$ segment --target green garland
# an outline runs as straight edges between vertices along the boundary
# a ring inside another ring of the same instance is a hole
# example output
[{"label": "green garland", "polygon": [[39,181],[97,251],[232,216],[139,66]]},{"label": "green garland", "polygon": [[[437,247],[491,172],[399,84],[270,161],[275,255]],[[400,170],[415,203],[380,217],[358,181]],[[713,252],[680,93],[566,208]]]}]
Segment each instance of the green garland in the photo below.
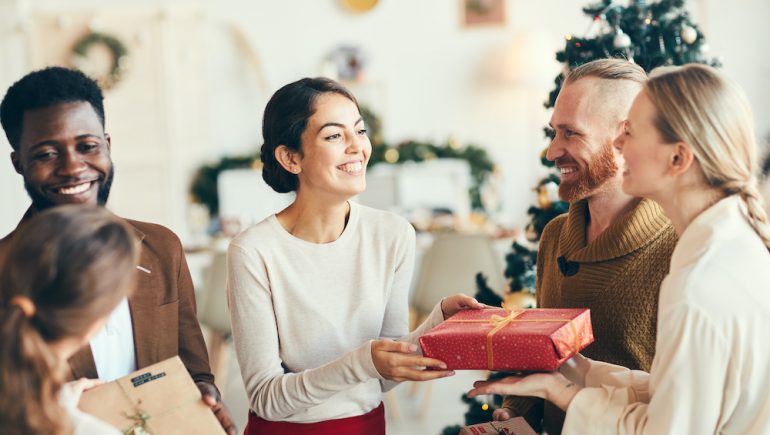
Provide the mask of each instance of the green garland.
[{"label": "green garland", "polygon": [[382,163],[400,164],[408,161],[419,162],[436,158],[456,158],[468,161],[470,168],[473,183],[468,192],[471,197],[471,204],[474,209],[485,210],[481,200],[480,190],[489,174],[493,171],[494,165],[485,149],[474,145],[462,147],[454,142],[449,141],[443,145],[414,141],[406,141],[394,146],[385,143],[382,132],[382,123],[375,113],[365,106],[361,105],[360,110],[366,126],[373,147],[369,163],[370,167]]},{"label": "green garland", "polygon": [[240,169],[261,166],[260,156],[258,152],[252,155],[229,157],[223,157],[218,163],[205,165],[198,169],[194,177],[191,185],[190,192],[194,201],[205,205],[208,209],[211,217],[217,216],[219,209],[219,202],[217,186],[217,182],[220,172],[230,169]]},{"label": "green garland", "polygon": [[[484,148],[472,145],[461,147],[451,141],[441,145],[412,141],[406,141],[394,147],[383,142],[382,124],[377,116],[365,106],[361,106],[360,110],[365,122],[372,145],[372,151],[369,163],[370,167],[382,163],[393,163],[398,164],[408,161],[418,162],[439,158],[454,158],[467,160],[471,169],[472,184],[469,190],[472,208],[484,210],[479,190],[495,166]],[[217,180],[220,172],[230,169],[237,169],[253,167],[261,167],[260,154],[257,152],[249,155],[231,157],[225,156],[217,163],[205,165],[198,169],[193,178],[190,192],[194,201],[206,205],[212,217],[218,215],[219,203],[217,188]]]},{"label": "green garland", "polygon": [[99,82],[102,87],[108,89],[114,86],[121,80],[125,70],[125,65],[128,55],[128,51],[125,45],[115,37],[107,34],[96,32],[92,32],[80,39],[75,45],[72,54],[85,60],[91,47],[95,45],[103,45],[112,53],[112,63],[109,73],[107,77],[100,78]]},{"label": "green garland", "polygon": [[440,158],[453,158],[466,160],[469,164],[471,172],[472,184],[469,190],[472,209],[484,210],[481,198],[480,190],[487,177],[494,170],[494,165],[487,152],[483,148],[473,145],[461,147],[451,142],[442,145],[413,141],[406,141],[394,147],[383,143],[374,145],[369,163],[370,167],[380,163],[400,164],[406,162],[418,162]]}]

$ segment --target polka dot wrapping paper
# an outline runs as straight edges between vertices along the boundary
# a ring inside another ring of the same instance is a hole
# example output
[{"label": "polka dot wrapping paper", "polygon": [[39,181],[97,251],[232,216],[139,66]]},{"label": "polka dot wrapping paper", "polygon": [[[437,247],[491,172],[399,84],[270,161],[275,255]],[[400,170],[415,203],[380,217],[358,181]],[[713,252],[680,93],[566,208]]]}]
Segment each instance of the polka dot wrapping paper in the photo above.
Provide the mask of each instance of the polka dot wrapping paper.
[{"label": "polka dot wrapping paper", "polygon": [[555,371],[561,364],[594,341],[590,318],[590,309],[531,309],[512,312],[501,308],[488,309],[461,311],[424,334],[419,340],[424,355],[444,361],[451,370],[473,369],[501,371]]}]

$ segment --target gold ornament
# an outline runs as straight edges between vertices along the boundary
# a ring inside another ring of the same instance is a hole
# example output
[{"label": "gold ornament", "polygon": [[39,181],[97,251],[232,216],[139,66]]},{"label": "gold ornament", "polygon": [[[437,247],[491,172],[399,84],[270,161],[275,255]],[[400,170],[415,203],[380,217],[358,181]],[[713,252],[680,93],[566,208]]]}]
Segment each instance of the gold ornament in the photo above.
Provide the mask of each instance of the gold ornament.
[{"label": "gold ornament", "polygon": [[348,10],[355,13],[363,13],[368,11],[374,8],[378,4],[379,0],[341,0],[341,4]]},{"label": "gold ornament", "polygon": [[551,205],[551,201],[549,197],[549,192],[545,185],[541,185],[537,187],[537,199],[538,207],[542,209],[549,208]]},{"label": "gold ornament", "polygon": [[400,156],[398,150],[394,148],[390,148],[384,152],[384,160],[389,163],[394,163],[398,162]]}]

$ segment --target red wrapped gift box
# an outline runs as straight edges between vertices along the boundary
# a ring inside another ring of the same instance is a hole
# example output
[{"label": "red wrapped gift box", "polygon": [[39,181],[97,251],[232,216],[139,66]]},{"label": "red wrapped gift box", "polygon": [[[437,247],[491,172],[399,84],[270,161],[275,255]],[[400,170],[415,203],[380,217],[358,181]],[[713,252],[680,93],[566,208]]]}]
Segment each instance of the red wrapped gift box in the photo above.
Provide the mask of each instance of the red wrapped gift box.
[{"label": "red wrapped gift box", "polygon": [[589,309],[532,309],[511,311],[500,308],[489,309],[461,311],[429,331],[419,338],[424,356],[443,360],[450,369],[485,369],[499,371],[554,371],[565,361],[593,342]]}]

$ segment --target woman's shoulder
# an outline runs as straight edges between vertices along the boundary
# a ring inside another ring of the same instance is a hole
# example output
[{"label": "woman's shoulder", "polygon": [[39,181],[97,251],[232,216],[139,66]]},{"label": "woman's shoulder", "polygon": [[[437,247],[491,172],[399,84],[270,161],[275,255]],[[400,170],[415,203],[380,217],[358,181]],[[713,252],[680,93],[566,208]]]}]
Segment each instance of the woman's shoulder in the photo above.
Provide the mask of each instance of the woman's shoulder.
[{"label": "woman's shoulder", "polygon": [[277,240],[280,235],[276,226],[277,222],[275,215],[270,215],[261,221],[248,227],[235,236],[230,243],[230,246],[237,246],[242,248],[267,245],[272,240]]},{"label": "woman's shoulder", "polygon": [[414,233],[414,229],[407,219],[393,212],[377,209],[360,204],[351,202],[357,209],[359,216],[359,220],[363,227],[369,228],[375,230],[385,231],[387,233],[393,234]]}]

